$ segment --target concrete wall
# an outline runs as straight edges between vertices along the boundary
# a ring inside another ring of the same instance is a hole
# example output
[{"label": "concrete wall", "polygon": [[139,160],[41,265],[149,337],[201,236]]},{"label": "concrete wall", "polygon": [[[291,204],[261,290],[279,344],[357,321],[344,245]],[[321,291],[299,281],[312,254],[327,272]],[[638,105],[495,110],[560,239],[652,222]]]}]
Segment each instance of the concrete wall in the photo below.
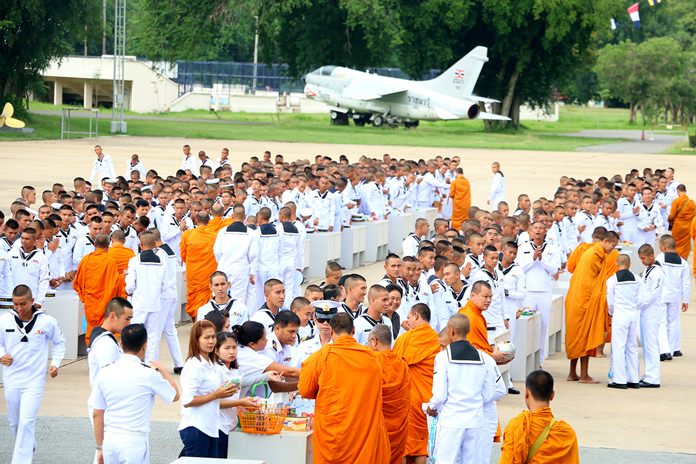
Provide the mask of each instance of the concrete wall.
[{"label": "concrete wall", "polygon": [[[43,73],[44,80],[53,83],[54,93],[53,104],[62,104],[62,94],[64,89],[70,92],[82,96],[85,108],[90,108],[97,105],[101,102],[112,102],[113,56],[105,55],[100,57],[90,57],[72,56],[66,57],[61,60],[54,60]],[[138,112],[159,112],[167,110],[169,104],[178,97],[178,86],[175,82],[153,69],[148,63],[136,60],[135,57],[126,57],[124,72],[126,92],[126,108]]]}]

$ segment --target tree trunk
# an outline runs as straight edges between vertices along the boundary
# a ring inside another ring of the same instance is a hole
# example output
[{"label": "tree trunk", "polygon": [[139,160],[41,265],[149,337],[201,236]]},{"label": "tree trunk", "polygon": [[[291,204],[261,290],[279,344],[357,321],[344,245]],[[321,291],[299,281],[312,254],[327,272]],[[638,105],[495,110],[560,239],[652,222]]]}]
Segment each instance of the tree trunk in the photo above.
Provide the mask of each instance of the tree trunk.
[{"label": "tree trunk", "polygon": [[637,112],[637,105],[635,102],[631,102],[630,105],[630,118],[629,123],[632,124],[636,124]]}]

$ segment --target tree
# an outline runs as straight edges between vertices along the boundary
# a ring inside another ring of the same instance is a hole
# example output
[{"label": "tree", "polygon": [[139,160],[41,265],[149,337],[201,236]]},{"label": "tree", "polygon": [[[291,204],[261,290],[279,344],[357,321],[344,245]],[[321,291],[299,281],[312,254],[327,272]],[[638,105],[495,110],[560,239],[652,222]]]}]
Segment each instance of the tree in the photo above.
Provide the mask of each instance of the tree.
[{"label": "tree", "polygon": [[44,0],[27,1],[15,0],[4,0],[0,9],[0,35],[4,44],[0,49],[0,98],[14,102],[17,109],[21,108],[21,101],[33,89],[42,85],[41,72],[55,58],[59,58],[70,53],[74,43],[79,42],[84,35],[85,27],[85,12],[96,11],[100,7],[95,0],[63,0],[59,2]]},{"label": "tree", "polygon": [[554,88],[571,77],[584,63],[592,60],[591,50],[597,31],[607,27],[610,17],[618,9],[612,0],[565,0],[561,2],[550,0],[530,0],[511,2],[507,0],[476,0],[448,2],[443,0],[419,1],[402,1],[401,18],[404,31],[400,57],[409,73],[416,75],[431,67],[445,68],[478,44],[489,47],[489,61],[484,67],[477,85],[477,93],[503,100],[495,109],[500,113],[510,117],[514,126],[519,124],[519,108],[522,103],[538,106],[546,105]]}]

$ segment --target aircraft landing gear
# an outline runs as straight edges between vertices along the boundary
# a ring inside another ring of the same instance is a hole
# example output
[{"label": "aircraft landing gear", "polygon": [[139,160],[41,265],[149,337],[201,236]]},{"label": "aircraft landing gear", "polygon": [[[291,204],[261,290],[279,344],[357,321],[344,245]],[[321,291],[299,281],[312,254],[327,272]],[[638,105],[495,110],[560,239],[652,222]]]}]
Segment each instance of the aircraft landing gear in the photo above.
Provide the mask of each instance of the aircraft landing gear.
[{"label": "aircraft landing gear", "polygon": [[418,127],[419,123],[419,121],[417,120],[413,120],[411,121],[404,121],[404,125],[406,129]]},{"label": "aircraft landing gear", "polygon": [[331,111],[330,114],[331,125],[348,125],[348,116],[347,114],[336,111]]},{"label": "aircraft landing gear", "polygon": [[375,127],[381,127],[383,126],[385,122],[385,118],[381,115],[377,114],[372,118],[372,125]]},{"label": "aircraft landing gear", "polygon": [[354,113],[352,116],[354,124],[358,127],[362,127],[366,125],[366,123],[368,123],[370,119],[370,115],[368,114],[362,114]]}]

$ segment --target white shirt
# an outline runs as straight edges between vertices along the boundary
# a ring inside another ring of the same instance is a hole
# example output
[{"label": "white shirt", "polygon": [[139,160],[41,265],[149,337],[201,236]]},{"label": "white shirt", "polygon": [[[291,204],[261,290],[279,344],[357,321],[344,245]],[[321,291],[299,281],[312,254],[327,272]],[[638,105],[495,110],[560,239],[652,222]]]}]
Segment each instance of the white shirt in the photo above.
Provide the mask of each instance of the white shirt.
[{"label": "white shirt", "polygon": [[503,286],[506,294],[504,298],[504,310],[507,319],[515,320],[516,316],[517,310],[523,308],[526,295],[526,275],[520,266],[516,262],[507,268],[503,268],[501,263],[499,263],[499,269],[503,275]]},{"label": "white shirt", "polygon": [[620,231],[622,240],[633,241],[635,232],[636,231],[637,221],[636,215],[633,210],[638,204],[637,196],[631,201],[626,197],[622,197],[617,202],[617,209],[619,213],[619,220],[623,223],[620,227]]},{"label": "white shirt", "polygon": [[10,273],[10,278],[6,284],[12,290],[18,285],[22,284],[26,285],[30,288],[35,301],[38,305],[43,305],[49,286],[50,275],[49,270],[48,261],[43,252],[37,249],[27,253],[20,247],[11,249],[8,255]]},{"label": "white shirt", "polygon": [[192,174],[197,176],[199,173],[200,164],[197,158],[193,155],[189,153],[189,156],[184,156],[182,160],[181,169],[184,170],[190,170]]},{"label": "white shirt", "polygon": [[638,316],[638,299],[640,287],[640,280],[629,270],[619,270],[616,274],[612,275],[606,282],[606,291],[609,314],[615,317],[626,317],[637,320]]},{"label": "white shirt", "polygon": [[317,229],[321,231],[326,231],[330,227],[334,225],[334,219],[336,212],[335,205],[334,194],[328,190],[322,194],[319,190],[315,190],[310,193],[309,202],[313,211],[312,221],[318,219]]},{"label": "white shirt", "polygon": [[194,427],[210,437],[218,438],[219,424],[220,400],[216,399],[200,406],[192,407],[184,407],[197,396],[207,395],[218,389],[222,383],[217,368],[210,360],[194,357],[188,359],[185,363],[180,377],[181,391],[182,416],[178,429],[180,431],[188,427]]},{"label": "white shirt", "polygon": [[[237,426],[238,419],[236,414],[237,408],[221,408],[220,412],[219,429],[222,433],[227,434]],[[223,384],[229,381],[240,384],[242,383],[242,376],[238,369],[228,368],[224,365],[218,362],[216,366],[220,375],[220,383]],[[239,391],[226,400],[237,400],[241,397]]]},{"label": "white shirt", "polygon": [[[240,344],[238,346],[237,361],[239,365],[239,370],[243,378],[254,378],[263,374],[271,365],[274,361],[270,358],[246,346]],[[240,397],[250,396],[250,387],[243,387],[240,393]]]},{"label": "white shirt", "polygon": [[89,382],[91,387],[94,387],[96,378],[101,369],[108,365],[113,363],[119,359],[123,352],[119,344],[114,335],[110,332],[105,330],[95,337],[91,338],[88,354]]},{"label": "white shirt", "polygon": [[247,307],[240,301],[235,299],[231,299],[225,304],[217,304],[213,298],[209,302],[199,308],[197,314],[196,321],[203,320],[207,314],[214,310],[228,311],[229,315],[230,326],[240,325],[249,320],[249,312]]},{"label": "white shirt", "polygon": [[662,289],[661,303],[672,303],[677,304],[688,303],[690,299],[690,272],[688,264],[685,260],[675,253],[666,253],[656,257],[664,274],[664,281]]},{"label": "white shirt", "polygon": [[[578,227],[578,234],[579,232],[580,242],[591,243],[592,241],[592,235],[594,228],[594,217],[588,212],[583,210],[579,210],[573,219],[574,224]],[[585,227],[581,232],[579,228],[584,225]]]},{"label": "white shirt", "polygon": [[266,356],[270,359],[279,364],[286,365],[291,365],[294,353],[294,346],[282,345],[275,334],[274,330],[267,330],[267,340],[266,347],[260,353]]},{"label": "white shirt", "polygon": [[144,182],[146,177],[147,171],[143,164],[139,160],[134,166],[129,159],[127,162],[126,176],[125,176],[127,180],[130,180],[130,175],[132,171],[138,171],[140,175],[140,180]]},{"label": "white shirt", "polygon": [[213,251],[218,264],[217,270],[224,272],[229,276],[238,276],[243,275],[248,277],[252,272],[252,266],[258,254],[258,237],[253,229],[249,228],[241,222],[233,222],[227,227],[221,230],[218,234],[213,247]]},{"label": "white shirt", "polygon": [[137,233],[133,227],[129,225],[128,227],[124,229],[117,223],[112,226],[111,231],[121,230],[125,234],[125,239],[124,246],[131,249],[136,255],[139,251],[140,242]]},{"label": "white shirt", "polygon": [[416,233],[411,233],[402,241],[402,257],[411,256],[415,257],[417,254],[419,245],[422,239],[414,234]]},{"label": "white shirt", "polygon": [[494,210],[497,209],[498,203],[505,200],[505,179],[502,173],[498,172],[493,175],[491,182],[490,204],[490,208]]},{"label": "white shirt", "polygon": [[[39,310],[35,311],[30,321],[21,321],[18,325],[19,316],[13,309],[0,314],[0,358],[8,353],[12,355],[13,361],[11,366],[3,366],[3,383],[6,388],[44,388],[47,370],[49,342],[52,346],[52,355],[51,366],[58,368],[65,354],[65,340],[57,321],[52,317]],[[27,342],[21,341],[26,336]]]},{"label": "white shirt", "polygon": [[166,263],[156,254],[154,250],[147,250],[142,252],[138,255],[130,259],[125,279],[126,291],[134,308],[134,312],[151,312],[158,313],[161,309],[161,296],[167,285],[166,273],[167,273]]},{"label": "white shirt", "polygon": [[147,436],[150,430],[150,418],[155,396],[159,397],[165,402],[171,405],[176,395],[176,391],[157,371],[142,363],[137,356],[130,354],[124,354],[121,358],[112,364],[103,368],[95,379],[95,384],[90,397],[90,402],[95,409],[104,410],[104,431],[129,432]]},{"label": "white shirt", "polygon": [[101,159],[97,158],[93,160],[93,168],[88,180],[91,184],[95,179],[97,188],[101,189],[102,180],[106,178],[116,178],[115,170],[111,156],[103,153]]},{"label": "white shirt", "polygon": [[263,205],[262,204],[263,198],[258,199],[252,195],[248,195],[243,205],[245,209],[245,213],[247,217],[250,216],[255,216]]},{"label": "white shirt", "polygon": [[172,249],[165,242],[162,245],[154,250],[161,261],[165,263],[166,268],[165,277],[165,286],[160,296],[161,299],[176,299],[178,296],[177,280],[178,262],[176,255]]},{"label": "white shirt", "polygon": [[87,235],[83,235],[76,240],[75,246],[73,250],[73,268],[77,268],[81,260],[87,255],[95,251],[94,241],[91,236]]},{"label": "white shirt", "polygon": [[646,268],[641,275],[642,284],[638,300],[638,306],[640,310],[654,310],[658,311],[663,310],[661,300],[662,288],[664,284],[664,275],[660,263],[656,262],[654,264]]},{"label": "white shirt", "polygon": [[530,241],[523,244],[519,247],[516,262],[522,269],[525,275],[526,292],[552,292],[553,276],[560,270],[561,264],[561,253],[558,247],[545,241],[541,246],[542,251],[540,260],[534,260],[534,253],[538,246],[534,242]]},{"label": "white shirt", "polygon": [[304,243],[299,230],[292,222],[283,222],[275,227],[283,231],[279,238],[280,269],[295,269],[302,270],[304,267]]},{"label": "white shirt", "polygon": [[251,316],[250,320],[263,324],[266,330],[268,336],[272,331],[276,316],[273,313],[268,307],[265,302],[264,305],[259,309]]},{"label": "white shirt", "polygon": [[162,241],[168,244],[175,253],[178,259],[180,256],[180,245],[181,237],[183,233],[180,227],[181,221],[185,221],[186,217],[182,217],[180,220],[176,218],[174,214],[163,213],[162,224],[160,228],[161,236]]},{"label": "white shirt", "polygon": [[[252,272],[255,274],[262,272],[276,272],[281,262],[280,237],[282,233],[282,227],[271,224],[264,224],[258,227],[258,254],[252,265]],[[263,285],[260,281],[258,284]]]},{"label": "white shirt", "polygon": [[478,281],[485,281],[490,285],[493,293],[491,303],[485,315],[486,322],[489,327],[504,328],[504,321],[507,317],[504,311],[504,298],[503,275],[496,267],[492,273],[483,267],[472,274],[470,281],[470,285],[467,289],[465,296],[466,299],[470,298],[472,288],[474,283]]},{"label": "white shirt", "polygon": [[366,312],[354,320],[354,337],[357,342],[363,345],[367,346],[369,333],[378,324],[383,324],[388,326],[391,331],[392,325],[390,319],[384,315],[380,315],[379,320],[372,319]]},{"label": "white shirt", "polygon": [[484,402],[490,401],[493,395],[493,385],[490,373],[492,369],[498,370],[493,363],[492,367],[487,358],[467,341],[458,341],[450,344],[446,349],[435,356],[432,396],[429,402],[429,408],[438,411],[438,423],[446,427],[457,428],[481,428],[485,425],[483,407]]}]

